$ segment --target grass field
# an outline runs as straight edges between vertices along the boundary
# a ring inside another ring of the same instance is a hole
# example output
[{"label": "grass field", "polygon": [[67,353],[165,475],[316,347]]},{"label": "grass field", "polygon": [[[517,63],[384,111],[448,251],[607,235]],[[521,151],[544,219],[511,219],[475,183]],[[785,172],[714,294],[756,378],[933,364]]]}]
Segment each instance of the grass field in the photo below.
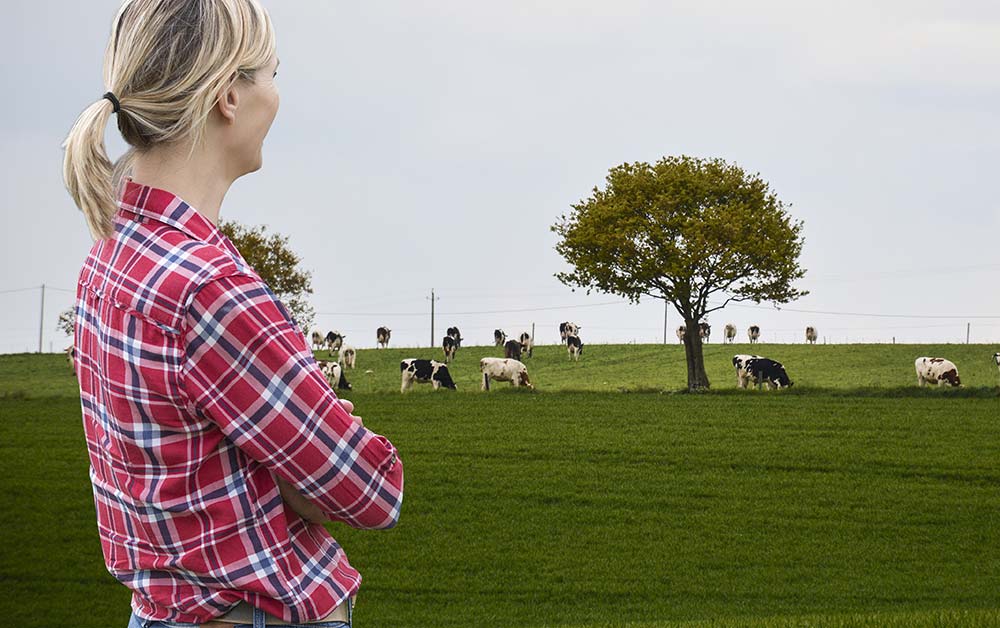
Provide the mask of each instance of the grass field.
[{"label": "grass field", "polygon": [[[406,496],[400,524],[391,531],[359,531],[331,524],[330,528],[365,577],[356,617],[358,626],[908,626],[1000,626],[1000,397],[991,346],[757,346],[755,352],[783,361],[797,386],[787,391],[735,391],[729,356],[748,348],[709,345],[705,360],[716,391],[700,395],[674,394],[686,380],[679,346],[587,346],[581,363],[571,364],[558,347],[540,347],[527,363],[539,390],[478,393],[478,357],[497,354],[492,348],[463,348],[453,369],[461,391],[431,393],[427,385],[400,396],[398,362],[402,357],[438,357],[430,350],[361,351],[350,397],[369,427],[392,438],[406,462]],[[0,356],[0,476],[4,507],[0,512],[0,575],[8,590],[0,605],[7,626],[125,626],[129,593],[105,572],[96,530],[75,380],[61,356]],[[958,364],[965,390],[917,389],[912,362],[919,355],[942,355]]]}]

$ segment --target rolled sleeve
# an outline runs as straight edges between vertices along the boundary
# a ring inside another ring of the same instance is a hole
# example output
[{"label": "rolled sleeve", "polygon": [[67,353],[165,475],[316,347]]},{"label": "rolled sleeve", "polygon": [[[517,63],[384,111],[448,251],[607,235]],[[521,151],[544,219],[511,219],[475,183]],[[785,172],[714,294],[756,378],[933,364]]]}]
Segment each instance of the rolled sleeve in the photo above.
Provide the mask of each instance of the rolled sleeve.
[{"label": "rolled sleeve", "polygon": [[202,286],[194,295],[186,314],[184,387],[196,410],[217,424],[224,434],[248,455],[291,484],[332,519],[360,528],[390,528],[398,521],[403,493],[403,469],[396,450],[389,440],[356,424],[341,406],[298,329],[268,286],[257,277],[237,275],[215,279]]}]

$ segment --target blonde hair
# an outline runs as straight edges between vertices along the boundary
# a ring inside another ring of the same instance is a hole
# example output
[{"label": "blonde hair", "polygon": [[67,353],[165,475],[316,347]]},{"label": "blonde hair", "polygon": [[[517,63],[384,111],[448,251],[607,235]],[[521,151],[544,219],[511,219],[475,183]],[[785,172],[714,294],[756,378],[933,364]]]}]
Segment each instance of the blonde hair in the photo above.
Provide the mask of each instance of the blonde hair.
[{"label": "blonde hair", "polygon": [[190,140],[192,153],[204,137],[205,124],[222,90],[237,80],[253,81],[255,71],[265,66],[275,52],[275,37],[269,15],[257,0],[124,0],[115,17],[104,61],[104,84],[121,102],[116,124],[130,149],[112,166],[104,146],[104,131],[115,106],[103,96],[84,110],[65,139],[64,184],[85,217],[94,240],[113,236],[113,219],[123,178],[131,168],[135,154],[165,143]]}]

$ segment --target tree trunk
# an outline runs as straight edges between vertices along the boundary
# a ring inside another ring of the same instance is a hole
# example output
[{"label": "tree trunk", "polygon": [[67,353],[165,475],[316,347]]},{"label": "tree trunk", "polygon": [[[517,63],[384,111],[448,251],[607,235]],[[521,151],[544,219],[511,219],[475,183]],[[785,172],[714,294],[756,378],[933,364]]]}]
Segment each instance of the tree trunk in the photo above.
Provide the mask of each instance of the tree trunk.
[{"label": "tree trunk", "polygon": [[709,380],[705,371],[702,344],[699,332],[699,320],[685,320],[686,332],[684,338],[684,343],[688,374],[688,390],[708,389],[710,385]]}]

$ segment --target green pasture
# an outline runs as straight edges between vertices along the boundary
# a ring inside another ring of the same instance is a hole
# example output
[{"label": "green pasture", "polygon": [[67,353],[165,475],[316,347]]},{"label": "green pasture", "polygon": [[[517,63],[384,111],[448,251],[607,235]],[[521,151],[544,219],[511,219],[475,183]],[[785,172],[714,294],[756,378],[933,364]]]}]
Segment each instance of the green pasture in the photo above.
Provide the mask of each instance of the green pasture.
[{"label": "green pasture", "polygon": [[[788,391],[737,391],[728,358],[748,347],[706,347],[707,368],[716,390],[703,395],[675,394],[686,381],[679,346],[587,346],[580,363],[569,363],[560,347],[540,347],[527,362],[539,390],[478,392],[477,361],[494,348],[463,348],[453,369],[461,390],[431,393],[426,385],[400,396],[398,362],[402,357],[438,357],[439,349],[361,351],[349,396],[368,426],[394,440],[406,465],[406,494],[399,526],[389,531],[361,531],[330,523],[329,528],[365,577],[354,623],[358,626],[632,626],[1000,626],[1000,398],[992,346],[757,346],[754,352],[783,361],[798,386]],[[6,586],[0,610],[8,626],[125,627],[130,594],[105,572],[97,535],[76,383],[61,355],[0,356],[0,532],[0,578]],[[917,390],[911,361],[921,355],[939,355],[954,360],[967,387],[963,390]]]}]

